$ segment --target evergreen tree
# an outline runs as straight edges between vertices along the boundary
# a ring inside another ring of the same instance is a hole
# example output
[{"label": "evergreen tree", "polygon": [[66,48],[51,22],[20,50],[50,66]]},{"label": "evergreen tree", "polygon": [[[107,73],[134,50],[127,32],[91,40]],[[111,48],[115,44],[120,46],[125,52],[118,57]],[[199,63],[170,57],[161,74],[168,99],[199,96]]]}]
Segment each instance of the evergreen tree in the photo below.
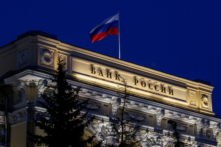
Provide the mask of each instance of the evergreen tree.
[{"label": "evergreen tree", "polygon": [[94,117],[88,118],[88,111],[87,107],[88,103],[88,100],[80,100],[78,95],[80,88],[72,88],[68,83],[66,79],[65,72],[63,68],[65,64],[61,58],[58,58],[58,66],[56,74],[52,76],[51,81],[57,84],[53,87],[53,95],[41,94],[44,101],[39,101],[41,106],[46,109],[46,112],[40,115],[40,120],[35,120],[35,126],[38,127],[44,131],[45,135],[38,135],[30,133],[29,132],[30,140],[38,145],[46,145],[50,147],[80,147],[95,146],[94,142],[93,142],[95,135],[83,139],[85,129],[92,121]]},{"label": "evergreen tree", "polygon": [[170,124],[170,125],[174,131],[173,136],[174,136],[176,140],[177,141],[173,143],[175,144],[174,147],[183,147],[186,145],[184,143],[180,141],[180,134],[177,129],[177,122],[172,120],[168,120],[168,124]]},{"label": "evergreen tree", "polygon": [[122,78],[123,84],[123,88],[121,92],[119,94],[121,98],[122,101],[121,102],[122,107],[119,110],[118,116],[115,118],[110,118],[113,129],[115,133],[116,145],[108,145],[108,147],[139,147],[139,140],[137,140],[137,133],[140,131],[142,122],[133,117],[130,117],[128,112],[126,110],[127,106],[127,102],[130,95],[129,92],[130,89],[129,89],[125,80],[125,79]]}]

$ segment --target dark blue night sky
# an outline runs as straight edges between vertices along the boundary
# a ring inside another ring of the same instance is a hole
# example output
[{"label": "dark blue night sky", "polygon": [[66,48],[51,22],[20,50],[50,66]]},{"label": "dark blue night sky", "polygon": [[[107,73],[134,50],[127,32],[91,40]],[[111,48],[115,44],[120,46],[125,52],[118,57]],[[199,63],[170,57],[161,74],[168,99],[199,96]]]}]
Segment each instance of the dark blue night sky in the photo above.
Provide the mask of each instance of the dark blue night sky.
[{"label": "dark blue night sky", "polygon": [[117,36],[109,36],[101,41],[91,43],[89,35],[90,30],[99,24],[107,18],[117,13],[119,7],[121,11],[120,17],[121,21],[121,37],[122,59],[130,62],[158,70],[164,72],[191,80],[200,79],[210,82],[215,88],[213,94],[213,98],[214,112],[221,116],[221,68],[220,64],[221,46],[221,0],[215,0],[211,1],[207,0],[142,0],[137,1],[132,0],[64,0],[0,0],[0,46],[3,46],[16,39],[17,36],[31,30],[40,30],[52,34],[57,35],[59,40],[74,45],[114,57],[118,58],[118,40]]}]

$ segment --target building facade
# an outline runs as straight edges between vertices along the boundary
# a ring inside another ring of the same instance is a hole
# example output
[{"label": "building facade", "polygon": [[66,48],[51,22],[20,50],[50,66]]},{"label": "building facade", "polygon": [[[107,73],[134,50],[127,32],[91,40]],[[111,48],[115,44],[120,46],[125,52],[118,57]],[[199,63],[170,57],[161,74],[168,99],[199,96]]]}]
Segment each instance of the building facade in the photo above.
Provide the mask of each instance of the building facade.
[{"label": "building facade", "polygon": [[[127,81],[127,86],[130,90],[130,95],[126,103],[126,110],[130,116],[136,119],[142,120],[142,126],[143,130],[139,132],[138,137],[142,138],[141,147],[173,147],[174,138],[171,135],[173,131],[166,121],[171,120],[175,120],[178,124],[177,128],[181,134],[183,142],[190,147],[210,147],[221,146],[221,126],[220,128],[221,119],[216,117],[213,111],[212,100],[212,95],[213,87],[208,84],[197,81],[192,81],[145,67],[104,55],[59,41],[56,36],[38,31],[31,31],[21,35],[13,42],[0,48],[0,65],[1,89],[0,97],[4,104],[3,107],[7,107],[8,112],[1,113],[0,125],[0,134],[2,146],[4,146],[4,139],[9,142],[10,147],[29,147],[36,146],[27,139],[27,130],[41,135],[43,131],[33,126],[33,119],[38,119],[39,113],[46,111],[39,106],[37,101],[41,100],[41,93],[49,93],[53,90],[46,88],[45,83],[53,84],[50,79],[50,73],[53,73],[57,68],[57,57],[59,56],[66,61],[65,70],[67,70],[68,82],[74,87],[81,86],[80,97],[90,99],[90,103],[91,113],[96,116],[95,121],[85,131],[88,135],[96,132],[96,139],[109,143],[112,136],[107,136],[111,130],[109,120],[109,118],[114,116],[122,106],[122,99],[117,93],[124,87],[121,78]],[[6,129],[6,121],[8,121],[7,130]],[[5,86],[10,88],[3,89]],[[2,111],[6,109],[2,108]]]}]

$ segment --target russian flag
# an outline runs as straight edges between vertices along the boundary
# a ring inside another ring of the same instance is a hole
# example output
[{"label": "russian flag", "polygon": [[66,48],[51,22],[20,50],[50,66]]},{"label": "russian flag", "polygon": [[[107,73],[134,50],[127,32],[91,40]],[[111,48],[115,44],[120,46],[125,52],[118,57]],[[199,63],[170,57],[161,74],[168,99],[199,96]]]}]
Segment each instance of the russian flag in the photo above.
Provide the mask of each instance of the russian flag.
[{"label": "russian flag", "polygon": [[108,35],[118,35],[118,27],[119,17],[118,12],[117,14],[107,19],[90,31],[90,35],[92,42],[92,43],[96,41],[102,40],[104,38]]}]

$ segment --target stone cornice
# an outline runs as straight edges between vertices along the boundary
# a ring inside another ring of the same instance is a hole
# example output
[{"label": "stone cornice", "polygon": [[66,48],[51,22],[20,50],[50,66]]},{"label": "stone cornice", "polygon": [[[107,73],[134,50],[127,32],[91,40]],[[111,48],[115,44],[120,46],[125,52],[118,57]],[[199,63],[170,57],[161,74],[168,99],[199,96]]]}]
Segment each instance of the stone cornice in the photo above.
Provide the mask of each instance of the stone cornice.
[{"label": "stone cornice", "polygon": [[28,69],[24,71],[14,75],[10,77],[4,79],[5,84],[8,84],[19,79],[20,78],[27,76],[31,76],[29,75],[34,76],[31,78],[35,78],[35,77],[39,79],[47,79],[51,76],[50,75],[37,71],[32,70]]},{"label": "stone cornice", "polygon": [[[142,98],[133,96],[130,96],[129,98],[130,102],[131,100],[136,102],[137,103],[143,103],[145,105],[149,105],[153,106],[157,108],[162,108],[171,111],[176,112],[180,114],[184,114],[188,115],[192,117],[206,119],[208,119],[212,121],[219,122],[221,121],[221,118],[218,118],[211,116],[199,113],[175,107],[164,104],[151,101],[147,99]],[[110,90],[105,89],[98,87],[86,84],[74,81],[68,81],[70,84],[75,85],[81,85],[82,88],[85,88],[89,90],[90,91],[95,91],[105,93],[109,99],[109,102],[112,96],[118,97],[117,92]],[[95,97],[87,95],[88,98],[95,99]],[[139,108],[132,108],[136,110],[142,110]],[[108,102],[107,98],[105,101],[103,98],[103,102]],[[98,98],[97,100],[99,100]],[[145,110],[144,112],[146,112]]]},{"label": "stone cornice", "polygon": [[[130,96],[129,99],[130,101],[134,101],[137,103],[142,103],[145,105],[149,105],[158,108],[162,108],[166,110],[173,111],[181,114],[185,114],[190,116],[193,117],[205,119],[209,119],[209,120],[217,122],[221,122],[221,119],[219,118],[214,117],[191,111],[179,108],[156,102],[146,99],[139,97],[134,96]],[[88,85],[88,84],[70,80],[67,81],[72,85],[77,86],[81,85],[80,86],[83,88],[85,88],[89,90],[90,91],[95,91],[98,93],[106,94],[108,99],[101,98],[97,97],[97,98],[93,96],[87,95],[88,98],[92,98],[96,100],[101,101],[108,103],[109,102],[110,104],[111,97],[116,96],[114,97],[118,97],[119,96],[116,91],[108,90],[110,89],[101,88],[96,86]],[[9,84],[19,79],[19,78],[26,77],[30,75],[34,77],[37,77],[43,79],[50,79],[50,75],[38,71],[30,70],[26,70],[22,72],[14,75],[5,79],[5,84]],[[84,96],[82,95],[81,95],[82,97]],[[136,109],[139,110],[141,109]],[[135,109],[134,107],[133,109]]]}]

